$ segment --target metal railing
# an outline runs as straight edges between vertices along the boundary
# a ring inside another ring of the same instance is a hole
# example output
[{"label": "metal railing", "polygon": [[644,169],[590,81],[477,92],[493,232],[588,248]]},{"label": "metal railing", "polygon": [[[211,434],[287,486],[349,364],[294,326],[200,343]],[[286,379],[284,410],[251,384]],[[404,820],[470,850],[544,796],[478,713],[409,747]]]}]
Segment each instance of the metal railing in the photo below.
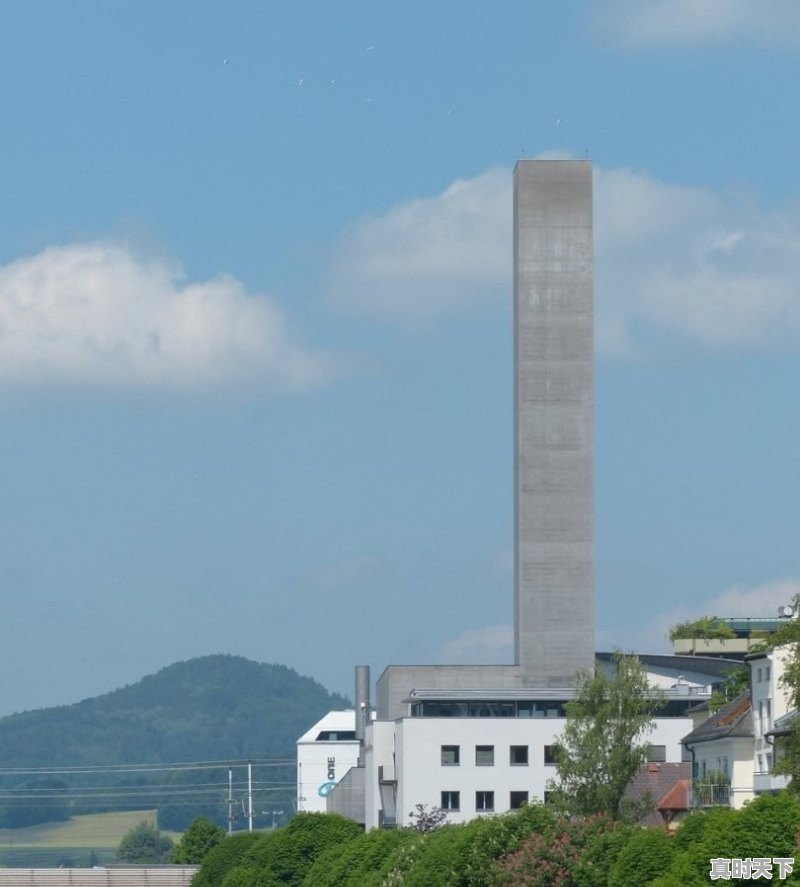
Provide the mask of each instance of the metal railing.
[{"label": "metal railing", "polygon": [[700,807],[725,806],[730,806],[730,784],[716,784],[699,782],[693,785],[693,807]]}]

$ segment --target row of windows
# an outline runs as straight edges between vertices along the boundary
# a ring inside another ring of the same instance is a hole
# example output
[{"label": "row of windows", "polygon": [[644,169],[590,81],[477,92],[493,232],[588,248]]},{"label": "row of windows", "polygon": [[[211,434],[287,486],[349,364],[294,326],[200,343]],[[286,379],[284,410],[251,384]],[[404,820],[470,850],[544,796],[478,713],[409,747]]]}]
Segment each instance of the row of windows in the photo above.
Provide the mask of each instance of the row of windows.
[{"label": "row of windows", "polygon": [[[410,707],[412,717],[489,718],[531,718],[535,719],[550,718],[565,718],[565,701],[547,701],[543,702],[523,701],[483,702],[482,701],[438,701],[413,702]],[[687,709],[699,702],[697,696],[687,696],[679,699],[669,699],[658,711],[657,718],[687,717]]]},{"label": "row of windows", "polygon": [[[493,812],[495,808],[495,791],[475,791],[475,812]],[[441,791],[441,809],[449,811],[461,811],[461,791]],[[529,801],[529,791],[510,791],[509,796],[509,810],[518,809]],[[550,794],[546,791],[545,795]]]},{"label": "row of windows", "polygon": [[[495,747],[491,745],[475,745],[475,766],[493,766],[495,762]],[[445,766],[455,766],[461,764],[461,749],[459,745],[441,745],[441,764]],[[529,745],[510,745],[509,750],[509,765],[524,766],[529,764]],[[544,745],[544,764],[553,765],[557,762],[555,760],[554,745]]]},{"label": "row of windows", "polygon": [[762,682],[762,680],[769,681],[770,677],[770,665],[765,667],[758,667],[756,670],[756,682]]},{"label": "row of windows", "polygon": [[[475,745],[474,762],[476,766],[495,766],[495,745]],[[529,764],[529,745],[509,745],[509,764],[513,766],[525,766]],[[441,745],[441,765],[446,766],[456,766],[461,764],[461,747],[457,745]],[[666,762],[666,745],[650,745],[648,755],[647,762]],[[543,764],[548,765],[556,765],[555,745],[544,745],[543,750]]]},{"label": "row of windows", "polygon": [[530,701],[483,702],[479,701],[427,701],[411,704],[411,717],[459,717],[482,718],[565,718],[565,701],[534,702]]}]

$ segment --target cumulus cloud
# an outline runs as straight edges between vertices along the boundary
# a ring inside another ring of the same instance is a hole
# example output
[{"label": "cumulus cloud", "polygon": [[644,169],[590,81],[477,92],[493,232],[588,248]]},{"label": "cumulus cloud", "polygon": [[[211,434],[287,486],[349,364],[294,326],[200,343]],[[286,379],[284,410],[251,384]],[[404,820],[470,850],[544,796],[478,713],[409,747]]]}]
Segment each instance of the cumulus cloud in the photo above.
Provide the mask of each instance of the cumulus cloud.
[{"label": "cumulus cloud", "polygon": [[797,282],[800,271],[800,208],[763,212],[742,194],[663,183],[646,174],[624,169],[596,170],[595,197],[597,343],[601,353],[640,355],[648,350],[676,343],[708,351],[783,350],[800,346],[800,305]]},{"label": "cumulus cloud", "polygon": [[511,662],[513,658],[514,637],[512,626],[502,624],[475,629],[470,629],[444,645],[442,652],[443,656],[447,661],[467,661],[479,664],[487,662],[495,663]]},{"label": "cumulus cloud", "polygon": [[346,309],[412,326],[429,322],[445,311],[491,297],[507,282],[511,255],[511,195],[509,172],[504,169],[491,169],[473,179],[456,181],[437,196],[406,201],[380,216],[359,221],[344,232],[331,270],[331,293],[334,303]]},{"label": "cumulus cloud", "polygon": [[597,6],[592,17],[592,24],[596,30],[615,41],[635,46],[651,46],[660,44],[722,42],[740,38],[772,43],[796,42],[800,37],[800,8],[795,0],[772,0],[765,6],[763,0],[615,0]]},{"label": "cumulus cloud", "polygon": [[[645,173],[621,168],[607,170],[595,167],[595,270],[596,336],[599,354],[618,357],[643,357],[676,346],[713,352],[793,349],[800,346],[800,206],[764,212],[743,193],[663,182]],[[408,326],[430,322],[447,313],[511,298],[511,171],[492,169],[472,179],[457,181],[439,195],[402,204],[379,217],[358,222],[344,236],[332,270],[333,294],[338,306]]]},{"label": "cumulus cloud", "polygon": [[335,370],[330,358],[293,343],[278,304],[268,296],[249,294],[241,282],[226,274],[198,284],[185,281],[179,266],[161,258],[143,258],[124,247],[103,241],[56,246],[0,267],[0,385],[56,383],[99,387],[161,389],[217,388],[235,384],[282,392],[306,390],[324,384]]}]

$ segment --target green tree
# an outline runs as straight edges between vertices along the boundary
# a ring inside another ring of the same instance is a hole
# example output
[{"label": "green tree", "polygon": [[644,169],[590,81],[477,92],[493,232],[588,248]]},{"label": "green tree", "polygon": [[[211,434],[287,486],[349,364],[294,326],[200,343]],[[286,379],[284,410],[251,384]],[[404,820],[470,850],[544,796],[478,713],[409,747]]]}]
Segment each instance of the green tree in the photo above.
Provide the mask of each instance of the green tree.
[{"label": "green tree", "polygon": [[669,636],[672,641],[679,639],[692,639],[696,638],[709,640],[713,639],[726,640],[735,638],[736,634],[723,620],[715,616],[704,616],[697,619],[677,624],[671,628]]},{"label": "green tree", "polygon": [[244,868],[255,867],[258,871],[257,887],[298,887],[317,858],[329,848],[345,844],[363,835],[361,828],[353,821],[336,814],[316,813],[299,813],[291,819],[287,826],[264,834],[249,850],[242,864]]},{"label": "green tree", "polygon": [[630,838],[620,852],[613,867],[610,883],[610,887],[631,887],[631,885],[645,885],[669,869],[674,853],[674,843],[671,837],[661,829],[644,828]]},{"label": "green tree", "polygon": [[634,775],[646,761],[649,747],[646,736],[654,728],[654,715],[664,702],[663,694],[649,686],[645,669],[636,657],[616,652],[613,657],[611,674],[598,665],[593,674],[579,673],[576,685],[576,699],[566,704],[566,722],[559,741],[554,748],[558,780],[551,784],[555,802],[570,813],[580,815],[604,813],[616,820],[645,812],[624,803],[624,794]]},{"label": "green tree", "polygon": [[225,839],[225,830],[206,817],[197,816],[192,822],[172,851],[170,861],[179,864],[200,864],[211,849]]},{"label": "green tree", "polygon": [[142,821],[125,835],[119,845],[116,855],[117,861],[139,864],[161,864],[169,862],[173,844],[171,838],[163,834],[152,824],[146,821]]},{"label": "green tree", "polygon": [[239,872],[250,866],[255,871],[253,863],[249,862],[249,853],[253,846],[263,838],[263,834],[258,832],[240,832],[229,837],[212,849],[205,858],[198,873],[194,877],[192,881],[192,887],[221,887],[234,872]]},{"label": "green tree", "polygon": [[713,693],[708,703],[709,711],[713,714],[744,691],[749,690],[750,682],[750,669],[746,665],[726,670],[724,680]]}]

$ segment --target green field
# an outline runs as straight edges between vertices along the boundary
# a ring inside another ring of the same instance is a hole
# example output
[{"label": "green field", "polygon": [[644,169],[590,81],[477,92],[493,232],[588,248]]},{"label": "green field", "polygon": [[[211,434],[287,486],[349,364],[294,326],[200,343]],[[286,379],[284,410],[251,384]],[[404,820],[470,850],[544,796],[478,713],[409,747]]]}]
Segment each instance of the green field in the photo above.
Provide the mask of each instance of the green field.
[{"label": "green field", "polygon": [[[124,835],[142,821],[156,823],[156,810],[142,810],[77,816],[68,821],[46,824],[20,829],[0,829],[0,866],[12,867],[19,866],[25,867],[68,865],[82,866],[112,862],[116,849]],[[180,834],[167,832],[175,840],[179,839]]]}]

